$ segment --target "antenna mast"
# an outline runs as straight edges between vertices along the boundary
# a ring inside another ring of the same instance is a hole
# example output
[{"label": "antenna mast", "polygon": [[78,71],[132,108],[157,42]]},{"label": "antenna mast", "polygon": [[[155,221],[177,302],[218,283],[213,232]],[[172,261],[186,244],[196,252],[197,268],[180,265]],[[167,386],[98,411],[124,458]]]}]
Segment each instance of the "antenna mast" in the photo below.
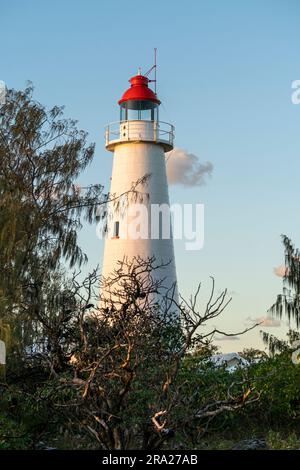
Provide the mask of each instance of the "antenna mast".
[{"label": "antenna mast", "polygon": [[155,85],[155,94],[157,94],[157,48],[154,48],[154,69]]},{"label": "antenna mast", "polygon": [[154,78],[153,80],[149,80],[149,82],[154,82],[155,84],[155,94],[157,94],[157,48],[154,48],[154,65],[143,75],[147,77],[154,69]]}]

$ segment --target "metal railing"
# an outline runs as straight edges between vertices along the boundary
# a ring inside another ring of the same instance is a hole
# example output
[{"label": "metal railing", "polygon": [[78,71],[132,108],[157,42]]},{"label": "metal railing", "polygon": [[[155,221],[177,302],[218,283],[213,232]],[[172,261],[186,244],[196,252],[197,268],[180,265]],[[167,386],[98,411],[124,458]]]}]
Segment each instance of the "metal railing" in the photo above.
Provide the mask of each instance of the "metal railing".
[{"label": "metal railing", "polygon": [[168,123],[161,121],[127,120],[129,121],[119,121],[113,122],[107,125],[105,131],[106,147],[120,142],[133,141],[147,141],[161,143],[173,147],[174,137],[174,126]]}]

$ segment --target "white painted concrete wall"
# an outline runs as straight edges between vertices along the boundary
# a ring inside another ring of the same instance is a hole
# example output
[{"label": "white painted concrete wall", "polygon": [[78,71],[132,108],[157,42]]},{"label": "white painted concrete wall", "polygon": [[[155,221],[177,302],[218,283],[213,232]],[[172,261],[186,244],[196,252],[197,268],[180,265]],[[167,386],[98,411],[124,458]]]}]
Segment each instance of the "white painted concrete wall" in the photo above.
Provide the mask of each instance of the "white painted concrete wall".
[{"label": "white painted concrete wall", "polygon": [[[139,186],[137,189],[144,194],[144,204],[149,207],[149,204],[169,204],[168,187],[166,173],[165,157],[163,146],[157,143],[149,142],[125,142],[117,144],[114,149],[112,176],[110,194],[120,195],[131,189],[133,183],[148,174],[149,178],[144,186]],[[170,261],[170,264],[155,274],[158,278],[166,278],[164,282],[165,287],[168,288],[177,282],[174,256],[173,239],[158,239],[154,240],[149,237],[148,239],[114,238],[110,235],[105,241],[102,275],[106,277],[116,268],[117,262],[123,260],[125,256],[129,260],[136,256],[139,256],[145,259],[154,255],[157,263],[165,263]],[[113,224],[117,219],[120,223],[120,232],[126,231],[126,220],[123,219],[121,211],[116,211],[110,203],[110,209],[113,214],[108,224]],[[150,194],[147,202],[146,194]],[[136,203],[131,200],[130,204]],[[176,300],[178,299],[176,290]]]}]

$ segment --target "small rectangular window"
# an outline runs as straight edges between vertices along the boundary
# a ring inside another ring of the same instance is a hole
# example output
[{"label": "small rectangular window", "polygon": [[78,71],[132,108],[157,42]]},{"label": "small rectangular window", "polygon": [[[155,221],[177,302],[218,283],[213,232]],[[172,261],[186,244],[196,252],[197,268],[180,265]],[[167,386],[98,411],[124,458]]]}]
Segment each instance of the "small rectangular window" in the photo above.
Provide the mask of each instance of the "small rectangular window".
[{"label": "small rectangular window", "polygon": [[115,238],[119,238],[119,221],[116,221],[114,224],[114,232],[113,237]]}]

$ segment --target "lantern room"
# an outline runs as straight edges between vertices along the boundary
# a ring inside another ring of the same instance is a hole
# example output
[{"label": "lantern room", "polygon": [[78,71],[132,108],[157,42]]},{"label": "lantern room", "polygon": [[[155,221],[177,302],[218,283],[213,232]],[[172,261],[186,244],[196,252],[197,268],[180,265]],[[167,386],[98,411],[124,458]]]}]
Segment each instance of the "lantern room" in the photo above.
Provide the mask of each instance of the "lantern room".
[{"label": "lantern room", "polygon": [[158,99],[156,94],[148,87],[149,79],[140,73],[129,80],[131,86],[123,95],[119,101],[120,109],[120,121],[144,120],[147,121],[159,121],[158,111],[160,102]]},{"label": "lantern room", "polygon": [[105,139],[106,137],[106,148],[110,151],[114,151],[116,146],[123,144],[142,142],[161,145],[166,152],[173,149],[174,132],[174,128],[171,124],[159,121],[159,109],[160,101],[154,91],[150,89],[148,85],[150,81],[146,75],[142,75],[139,69],[138,75],[133,76],[129,81],[131,87],[127,89],[118,103],[120,107],[120,121],[110,123],[106,128]]}]

